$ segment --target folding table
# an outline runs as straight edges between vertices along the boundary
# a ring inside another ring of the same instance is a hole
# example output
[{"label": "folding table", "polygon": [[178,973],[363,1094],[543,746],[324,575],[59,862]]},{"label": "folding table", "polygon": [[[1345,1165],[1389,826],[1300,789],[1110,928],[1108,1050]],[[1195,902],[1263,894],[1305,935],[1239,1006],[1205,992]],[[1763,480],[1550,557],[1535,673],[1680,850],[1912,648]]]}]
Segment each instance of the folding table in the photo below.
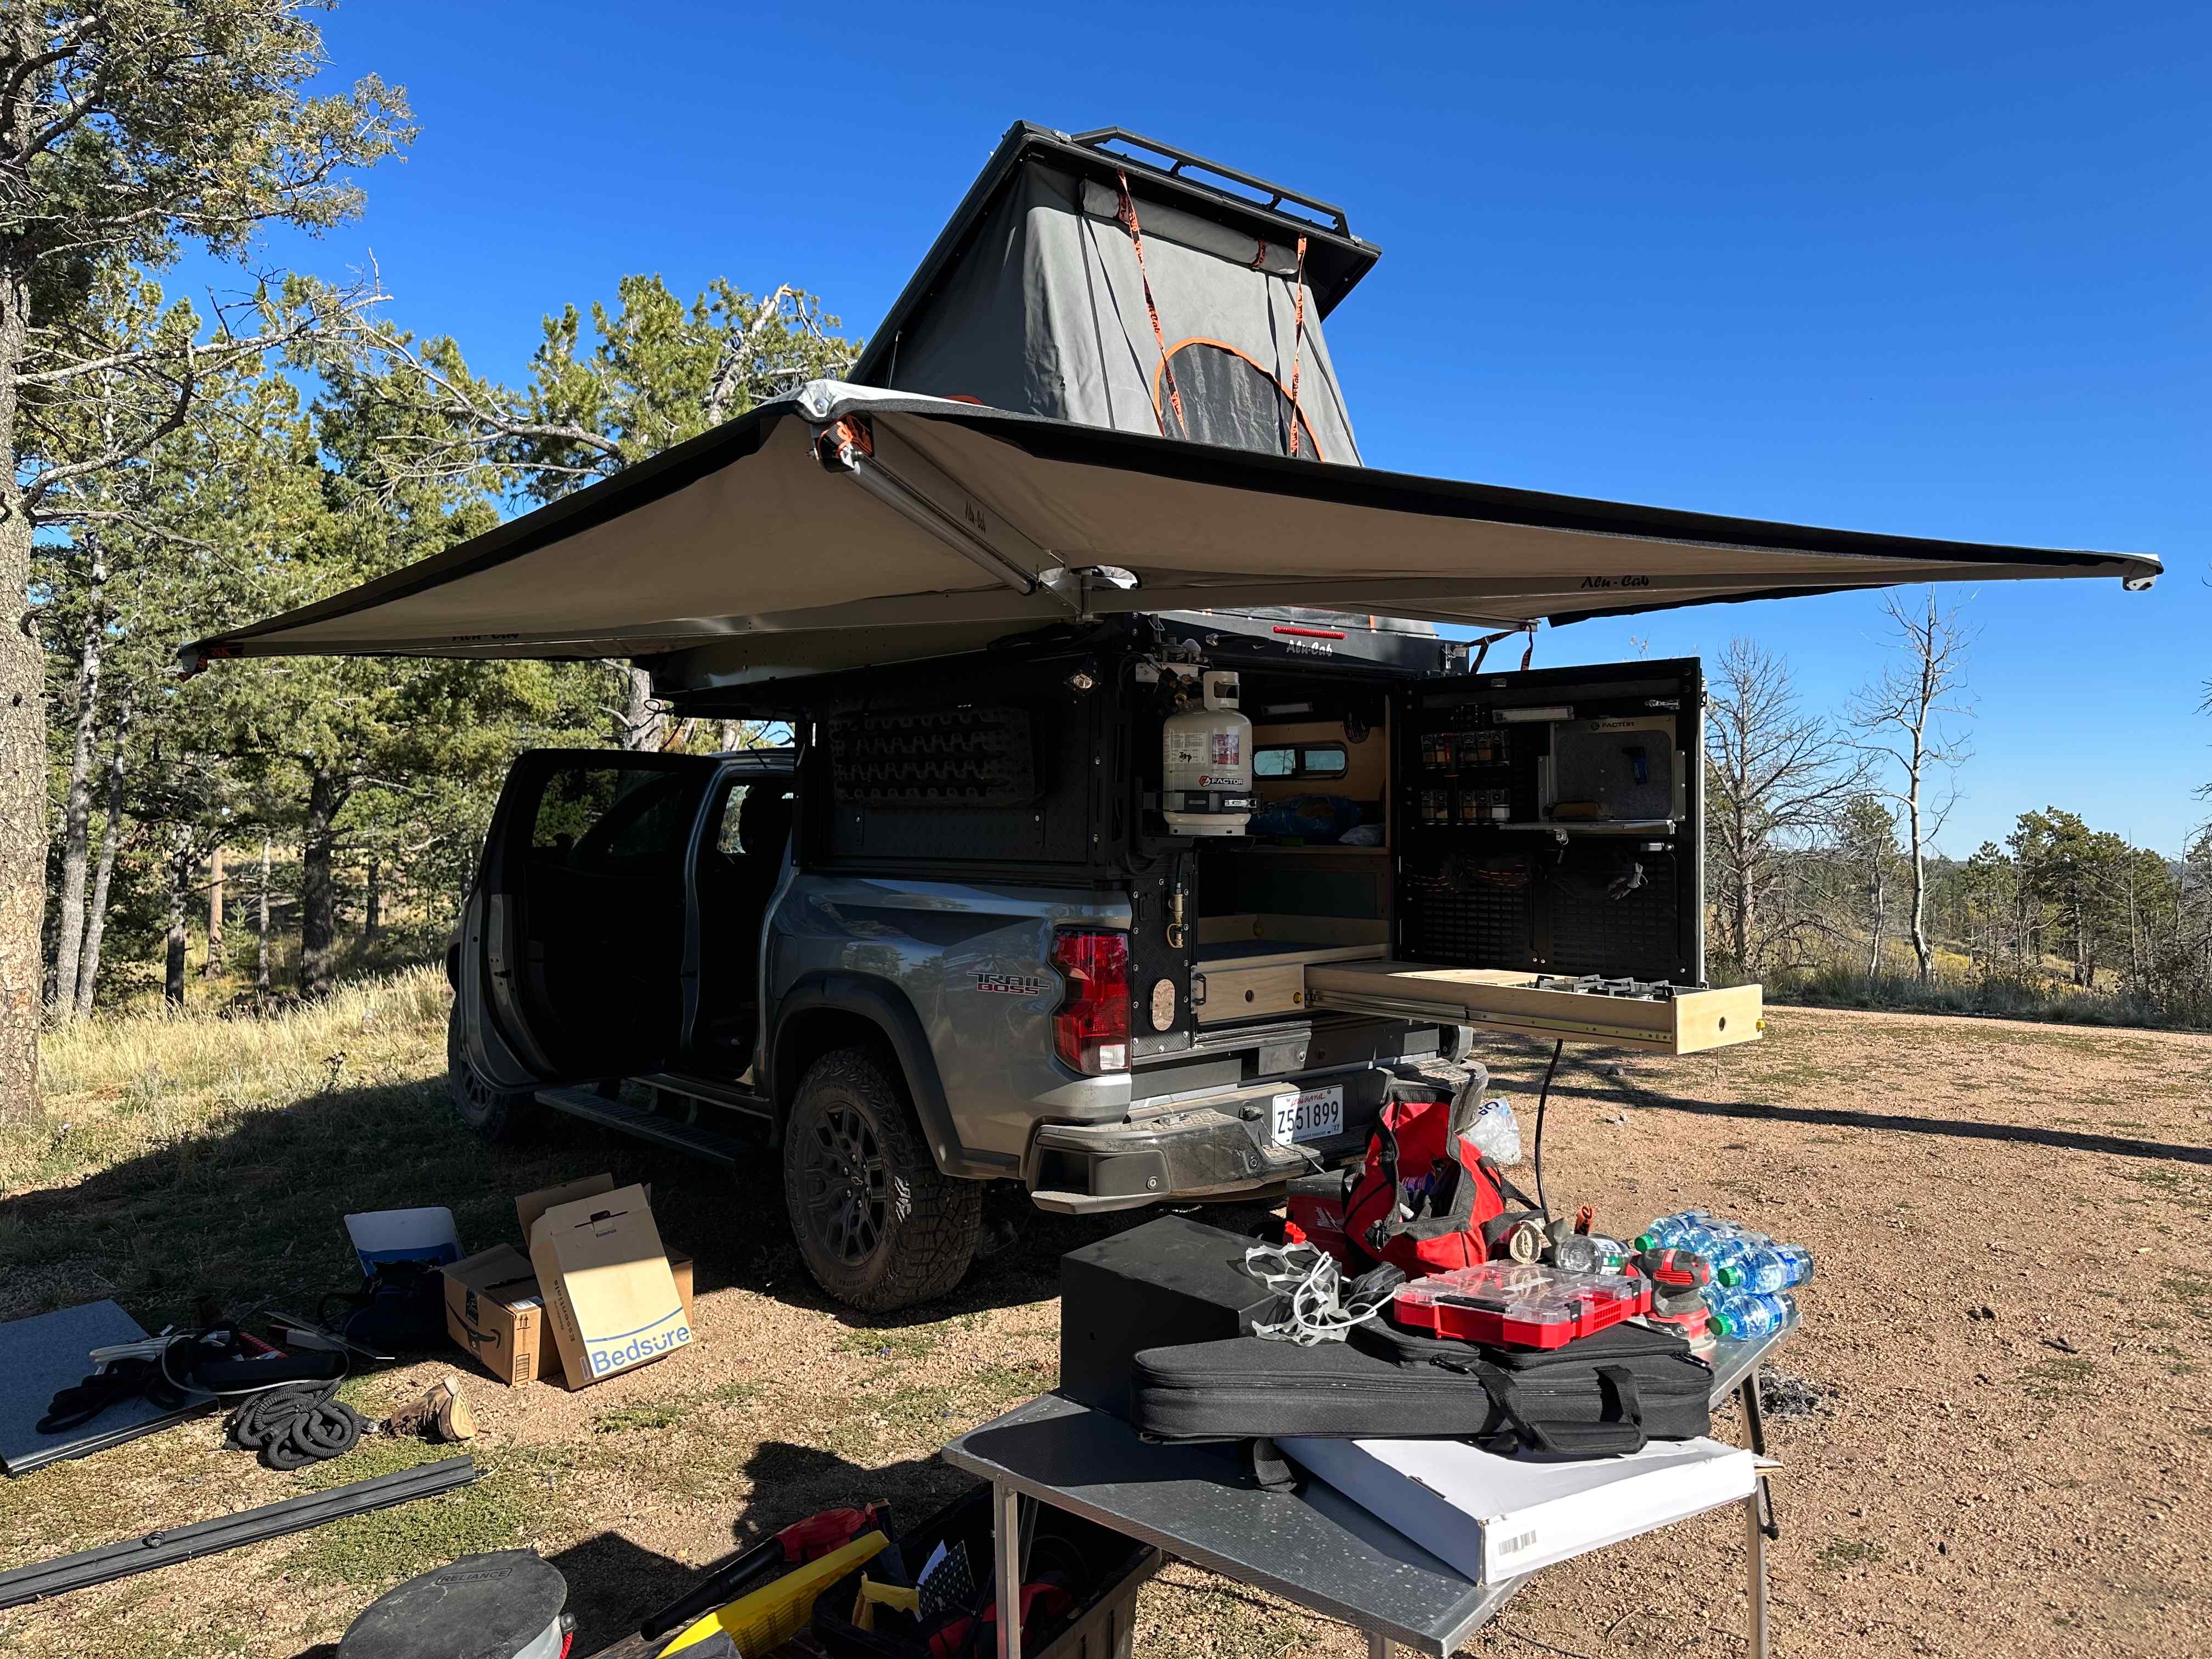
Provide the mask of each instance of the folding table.
[{"label": "folding table", "polygon": [[[1048,1394],[957,1437],[943,1450],[948,1463],[993,1482],[998,1620],[1001,1659],[1018,1659],[1019,1506],[1024,1498],[1060,1509],[1367,1633],[1371,1655],[1388,1659],[1402,1649],[1443,1659],[1492,1619],[1531,1575],[1491,1584],[1473,1581],[1319,1481],[1308,1480],[1297,1492],[1268,1492],[1253,1480],[1234,1445],[1148,1443],[1120,1419]],[[1714,1403],[1741,1393],[1749,1449],[1764,1454],[1764,1431],[1755,1382],[1758,1364],[1787,1330],[1763,1339],[1721,1342],[1712,1356]],[[1766,1543],[1777,1534],[1764,1477],[1744,1503],[1748,1552],[1749,1646],[1753,1659],[1767,1659]]]}]

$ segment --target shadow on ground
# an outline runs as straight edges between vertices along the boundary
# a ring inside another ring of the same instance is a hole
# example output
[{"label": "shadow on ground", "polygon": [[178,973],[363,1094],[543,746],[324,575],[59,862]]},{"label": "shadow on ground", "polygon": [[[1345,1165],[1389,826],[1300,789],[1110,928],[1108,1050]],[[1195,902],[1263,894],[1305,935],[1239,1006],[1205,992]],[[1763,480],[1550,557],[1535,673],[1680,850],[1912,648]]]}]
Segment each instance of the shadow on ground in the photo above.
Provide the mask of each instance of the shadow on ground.
[{"label": "shadow on ground", "polygon": [[1747,1121],[1759,1121],[1942,1136],[2045,1146],[2059,1150],[2212,1165],[2212,1147],[2151,1141],[2105,1133],[2084,1133],[2037,1126],[1829,1109],[1788,1107],[1753,1102],[1715,1102],[1690,1099],[1639,1089],[1581,1087],[1553,1084],[1553,1095],[1626,1103],[1638,1108]]},{"label": "shadow on ground", "polygon": [[[452,1208],[465,1250],[522,1243],[514,1196],[599,1171],[649,1185],[663,1239],[694,1257],[700,1292],[737,1285],[865,1327],[935,1322],[963,1312],[1047,1300],[1057,1294],[1057,1260],[1066,1250],[1146,1219],[1146,1212],[1082,1218],[1042,1215],[1015,1193],[993,1193],[988,1215],[1014,1223],[1015,1237],[975,1267],[951,1298],[884,1319],[837,1310],[809,1278],[787,1230],[776,1154],[763,1143],[757,1160],[729,1172],[553,1113],[522,1144],[487,1146],[457,1123],[441,1079],[414,1084],[329,1091],[281,1109],[245,1108],[154,1151],[78,1178],[58,1164],[55,1184],[0,1198],[0,1321],[112,1296],[148,1329],[191,1323],[203,1301],[247,1320],[276,1308],[310,1315],[324,1296],[359,1287],[343,1218],[351,1212],[435,1204]],[[1209,1218],[1249,1231],[1263,1224],[1264,1209],[1218,1206]]]},{"label": "shadow on ground", "polygon": [[[744,1469],[750,1496],[732,1522],[732,1556],[796,1521],[829,1509],[873,1502],[889,1505],[895,1534],[908,1529],[977,1484],[934,1457],[900,1462],[872,1469],[816,1448],[781,1442],[761,1443]],[[645,1644],[635,1637],[641,1620],[700,1583],[721,1561],[696,1568],[641,1547],[619,1533],[606,1531],[545,1558],[561,1571],[568,1586],[568,1610],[577,1621],[573,1653],[612,1659],[641,1659],[666,1641]],[[295,1659],[334,1659],[337,1645],[325,1643],[301,1651]]]}]

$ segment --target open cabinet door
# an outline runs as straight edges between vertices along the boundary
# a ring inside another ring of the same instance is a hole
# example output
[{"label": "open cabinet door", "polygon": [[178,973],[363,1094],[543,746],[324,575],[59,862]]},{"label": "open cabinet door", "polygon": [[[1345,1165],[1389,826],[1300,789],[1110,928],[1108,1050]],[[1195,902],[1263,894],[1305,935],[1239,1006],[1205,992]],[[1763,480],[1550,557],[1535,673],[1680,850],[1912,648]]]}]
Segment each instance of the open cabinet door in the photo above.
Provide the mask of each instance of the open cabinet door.
[{"label": "open cabinet door", "polygon": [[1705,990],[1702,881],[1704,680],[1695,659],[1472,676],[1395,694],[1391,840],[1397,852],[1391,958],[1307,967],[1306,997],[1313,1006],[1419,1018],[1679,1054],[1754,1039],[1763,1029],[1758,986]]},{"label": "open cabinet door", "polygon": [[471,1062],[489,1082],[508,1089],[629,1075],[660,1070],[677,1057],[683,1028],[687,869],[696,824],[716,764],[709,757],[604,750],[541,750],[523,755],[509,775],[489,831],[482,876],[469,901],[461,951],[462,987]]},{"label": "open cabinet door", "polygon": [[1406,959],[1455,966],[1702,985],[1705,979],[1702,877],[1704,684],[1698,661],[1691,659],[1471,676],[1401,693],[1396,716],[1392,838],[1399,855],[1393,953]]}]

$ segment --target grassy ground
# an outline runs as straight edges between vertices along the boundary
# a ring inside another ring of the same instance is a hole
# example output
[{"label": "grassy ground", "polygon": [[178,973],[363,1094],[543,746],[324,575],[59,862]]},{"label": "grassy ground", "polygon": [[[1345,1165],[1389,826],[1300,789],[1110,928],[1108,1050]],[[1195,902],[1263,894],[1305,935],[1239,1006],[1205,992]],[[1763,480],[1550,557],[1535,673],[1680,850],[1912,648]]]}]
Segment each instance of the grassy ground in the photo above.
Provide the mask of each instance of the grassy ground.
[{"label": "grassy ground", "polygon": [[[1786,1478],[1773,1588],[1782,1653],[2174,1653],[2199,1650],[2212,1613],[2203,1543],[2212,1529],[2212,1423],[2199,1384],[2212,1370],[2212,1304],[2195,1262],[2212,1214],[2212,1038],[1782,1009],[1763,1044],[1677,1062],[1571,1050],[1551,1101],[1547,1181],[1616,1228],[1698,1200],[1811,1243],[1823,1266],[1784,1364],[1816,1391],[1815,1414],[1773,1427]],[[0,1318],[112,1294],[152,1329],[211,1296],[239,1312],[307,1302],[349,1281],[344,1212],[401,1204],[448,1203],[471,1248],[518,1237],[511,1195],[599,1169],[652,1182],[664,1235],[698,1259],[697,1345],[681,1356],[580,1393],[470,1381],[486,1479],[465,1492],[0,1615],[0,1653],[32,1659],[302,1655],[329,1641],[384,1587],[458,1553],[527,1542],[568,1574],[587,1654],[737,1541],[829,1504],[879,1496],[915,1516],[963,1484],[931,1455],[950,1435],[1052,1383],[1057,1345],[1056,1255],[1104,1226],[1030,1219],[1019,1249],[979,1267],[949,1303],[885,1322],[836,1310],[813,1291],[784,1232],[769,1160],[730,1180],[562,1120],[520,1151],[485,1149],[453,1127],[441,1082],[446,992],[434,973],[410,973],[269,1021],[215,1017],[103,1021],[49,1043],[44,1121],[0,1133]],[[302,1475],[274,1475],[220,1448],[210,1419],[0,1486],[0,1568],[380,1473],[435,1451],[379,1443]],[[1740,1648],[1740,1525],[1733,1515],[1692,1522],[1540,1577],[1476,1645],[1485,1654],[1711,1654]],[[1339,1628],[1203,1574],[1174,1567],[1142,1595],[1139,1650],[1234,1659],[1364,1650]],[[465,1361],[457,1354],[354,1380],[349,1393],[374,1411]],[[1505,1042],[1492,1065],[1525,1107],[1542,1052]]]}]

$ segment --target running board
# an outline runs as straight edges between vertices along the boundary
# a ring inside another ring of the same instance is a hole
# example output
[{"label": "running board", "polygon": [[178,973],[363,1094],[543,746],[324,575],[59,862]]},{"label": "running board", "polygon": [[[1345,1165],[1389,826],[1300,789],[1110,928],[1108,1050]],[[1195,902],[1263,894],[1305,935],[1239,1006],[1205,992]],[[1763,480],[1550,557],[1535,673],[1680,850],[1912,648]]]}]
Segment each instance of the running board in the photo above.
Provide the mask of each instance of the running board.
[{"label": "running board", "polygon": [[591,1091],[579,1088],[550,1088],[538,1091],[537,1100],[548,1107],[680,1153],[732,1167],[761,1155],[758,1142],[658,1115],[647,1108],[623,1101],[608,1099]]}]

